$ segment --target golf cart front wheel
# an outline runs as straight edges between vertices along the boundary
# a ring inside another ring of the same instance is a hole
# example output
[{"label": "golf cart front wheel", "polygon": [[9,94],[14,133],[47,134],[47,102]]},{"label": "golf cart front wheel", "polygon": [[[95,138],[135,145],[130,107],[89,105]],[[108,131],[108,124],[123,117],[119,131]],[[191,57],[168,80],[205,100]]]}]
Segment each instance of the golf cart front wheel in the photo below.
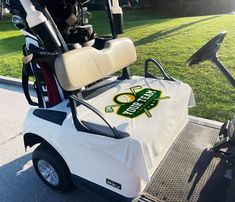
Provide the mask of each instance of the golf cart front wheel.
[{"label": "golf cart front wheel", "polygon": [[33,153],[32,158],[34,167],[38,175],[43,182],[50,187],[55,190],[60,191],[68,191],[72,186],[72,182],[70,172],[66,164],[62,158],[50,145],[43,143],[37,147]]}]

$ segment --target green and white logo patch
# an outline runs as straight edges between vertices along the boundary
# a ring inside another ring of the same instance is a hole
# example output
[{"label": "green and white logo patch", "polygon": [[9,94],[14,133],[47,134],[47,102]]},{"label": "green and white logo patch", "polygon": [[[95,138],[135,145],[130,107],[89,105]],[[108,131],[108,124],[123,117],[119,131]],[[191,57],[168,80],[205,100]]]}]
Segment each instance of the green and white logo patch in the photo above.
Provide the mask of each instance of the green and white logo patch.
[{"label": "green and white logo patch", "polygon": [[146,114],[150,119],[152,116],[150,110],[157,106],[160,100],[167,99],[171,98],[169,96],[161,97],[162,92],[158,90],[149,88],[142,89],[142,87],[140,86],[136,86],[131,88],[130,89],[131,92],[123,93],[116,95],[113,99],[116,104],[108,106],[104,109],[106,113],[111,113],[115,112],[114,108],[118,108],[116,112],[119,116],[120,115],[130,118],[135,118],[143,114]]}]

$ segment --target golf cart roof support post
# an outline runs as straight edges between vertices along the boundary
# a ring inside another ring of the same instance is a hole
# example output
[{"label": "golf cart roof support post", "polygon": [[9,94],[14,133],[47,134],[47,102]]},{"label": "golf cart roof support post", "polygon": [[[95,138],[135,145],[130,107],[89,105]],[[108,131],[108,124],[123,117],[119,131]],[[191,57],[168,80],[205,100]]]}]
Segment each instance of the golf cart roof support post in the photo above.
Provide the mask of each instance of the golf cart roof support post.
[{"label": "golf cart roof support post", "polygon": [[[117,35],[114,23],[113,12],[112,14],[111,4],[111,0],[105,0],[105,3],[107,7],[107,9],[109,20],[111,30],[113,39],[117,38]],[[127,67],[123,69],[122,74],[118,79],[120,80],[129,79],[131,78],[130,72]]]},{"label": "golf cart roof support post", "polygon": [[111,0],[105,0],[105,2],[107,9],[109,21],[112,34],[113,39],[117,38],[117,35],[115,29],[114,21],[112,12],[111,7]]},{"label": "golf cart roof support post", "polygon": [[129,79],[131,78],[130,69],[129,71],[128,67],[125,67],[124,69],[123,67],[122,74],[119,78],[118,76],[118,80],[122,80]]},{"label": "golf cart roof support post", "polygon": [[228,80],[232,85],[234,88],[235,86],[235,80],[231,74],[221,62],[217,56],[213,57],[211,60],[219,69]]},{"label": "golf cart roof support post", "polygon": [[[112,38],[114,39],[117,38],[117,35],[114,23],[113,15],[111,7],[111,0],[105,0],[105,2],[107,9],[109,20],[111,30],[112,34]],[[130,79],[131,76],[129,70],[128,71],[127,67],[123,69],[121,77],[119,77],[120,80],[129,79]]]}]

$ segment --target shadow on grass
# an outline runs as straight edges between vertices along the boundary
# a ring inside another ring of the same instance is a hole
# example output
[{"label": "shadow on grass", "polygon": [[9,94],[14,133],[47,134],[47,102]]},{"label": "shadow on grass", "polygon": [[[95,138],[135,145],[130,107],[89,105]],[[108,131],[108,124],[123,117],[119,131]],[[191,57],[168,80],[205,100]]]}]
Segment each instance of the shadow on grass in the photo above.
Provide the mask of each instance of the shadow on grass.
[{"label": "shadow on grass", "polygon": [[141,26],[146,25],[158,24],[167,22],[173,19],[174,18],[167,18],[166,16],[162,16],[157,13],[151,9],[147,9],[141,10],[137,9],[139,10],[128,10],[124,11],[124,28],[127,29]]},{"label": "shadow on grass", "polygon": [[128,23],[123,22],[125,23],[124,28],[124,32],[125,30],[125,29],[129,29],[138,27],[142,27],[144,25],[146,26],[147,25],[160,24],[165,23],[173,19],[168,18],[170,19],[150,19],[152,20],[147,19],[143,19],[134,21],[135,20],[129,21],[126,22]]},{"label": "shadow on grass", "polygon": [[15,52],[21,50],[21,48],[24,42],[24,40],[23,36],[19,35],[20,36],[15,36],[3,39],[0,40],[0,52],[1,56],[3,54],[7,54]]},{"label": "shadow on grass", "polygon": [[[150,9],[151,10],[145,9],[141,10],[137,9],[139,10],[123,10],[124,12],[123,16],[124,18],[124,31],[131,28],[139,27],[145,25],[158,24],[166,22],[172,20],[171,18],[163,18],[166,16],[161,16],[154,11]],[[99,35],[103,35],[110,34],[110,27],[109,22],[106,11],[94,11],[96,12],[92,12],[92,18],[90,21],[91,25],[92,23],[93,25],[95,29],[94,29],[98,34]]]},{"label": "shadow on grass", "polygon": [[199,23],[210,20],[216,18],[221,17],[219,16],[214,16],[204,19],[202,19],[188,23],[181,25],[172,29],[157,32],[150,35],[135,42],[135,46],[138,46],[153,42],[154,41],[165,38],[173,33],[183,29]]}]

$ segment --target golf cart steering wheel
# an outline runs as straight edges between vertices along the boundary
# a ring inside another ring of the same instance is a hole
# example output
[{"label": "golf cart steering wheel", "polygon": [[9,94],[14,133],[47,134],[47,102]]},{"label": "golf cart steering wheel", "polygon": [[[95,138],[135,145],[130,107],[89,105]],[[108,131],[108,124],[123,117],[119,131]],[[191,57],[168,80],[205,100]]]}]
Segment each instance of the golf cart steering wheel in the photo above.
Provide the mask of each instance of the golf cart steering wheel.
[{"label": "golf cart steering wheel", "polygon": [[217,51],[219,50],[225,37],[227,34],[227,32],[221,32],[221,33],[214,37],[209,41],[201,48],[195,53],[187,60],[186,65],[189,66],[197,64],[201,62],[203,62],[207,60],[213,60],[216,56]]}]

